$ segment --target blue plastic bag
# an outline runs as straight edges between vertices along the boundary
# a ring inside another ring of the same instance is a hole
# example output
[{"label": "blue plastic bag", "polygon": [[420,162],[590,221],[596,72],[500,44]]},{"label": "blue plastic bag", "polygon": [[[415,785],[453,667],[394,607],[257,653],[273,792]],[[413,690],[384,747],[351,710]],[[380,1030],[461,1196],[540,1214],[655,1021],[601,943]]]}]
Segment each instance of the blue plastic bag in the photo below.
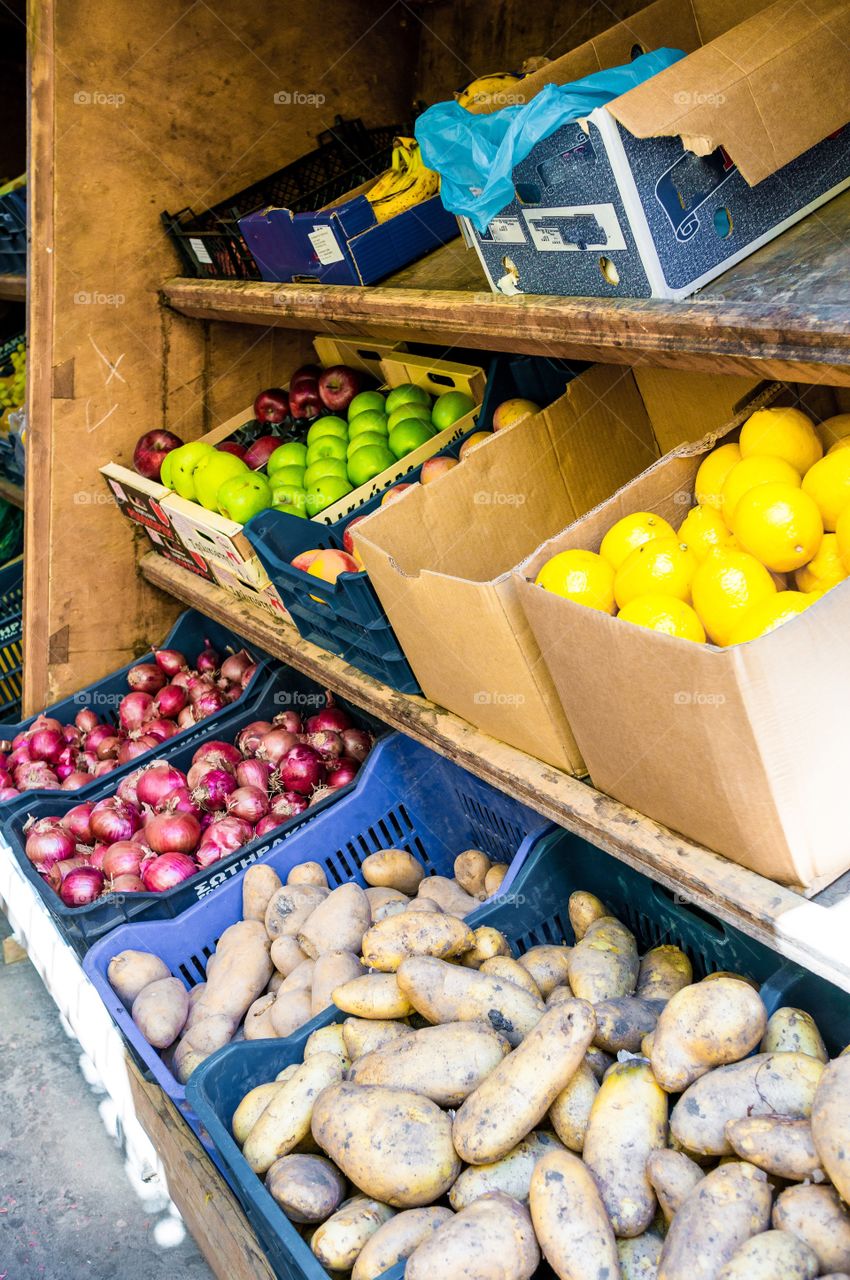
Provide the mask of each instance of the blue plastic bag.
[{"label": "blue plastic bag", "polygon": [[415,131],[425,165],[441,174],[441,199],[448,211],[468,216],[481,234],[485,232],[490,222],[514,199],[513,170],[532,150],[534,146],[564,124],[585,116],[686,56],[681,50],[662,49],[642,55],[629,64],[599,72],[566,85],[549,84],[528,103],[506,107],[491,114],[473,114],[455,102],[436,103],[416,120]]}]

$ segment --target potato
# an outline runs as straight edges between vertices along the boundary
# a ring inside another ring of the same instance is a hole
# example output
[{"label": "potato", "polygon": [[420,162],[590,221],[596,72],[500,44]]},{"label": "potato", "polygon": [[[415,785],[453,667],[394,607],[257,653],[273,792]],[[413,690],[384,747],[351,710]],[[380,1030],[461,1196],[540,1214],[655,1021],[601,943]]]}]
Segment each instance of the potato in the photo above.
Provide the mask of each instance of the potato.
[{"label": "potato", "polygon": [[271,942],[270,955],[273,964],[278,972],[286,979],[307,957],[298,944],[294,937],[286,936],[278,936]]},{"label": "potato", "polygon": [[329,1217],[343,1201],[347,1188],[345,1179],[331,1161],[320,1155],[304,1154],[291,1154],[278,1159],[268,1171],[265,1181],[267,1189],[286,1215],[295,1223],[320,1223]]},{"label": "potato", "polygon": [[370,907],[371,923],[374,924],[391,915],[400,913],[406,910],[412,900],[406,895],[395,889],[369,887],[365,891]]},{"label": "potato", "polygon": [[406,910],[415,913],[427,913],[429,914],[442,913],[442,907],[435,901],[429,898],[422,898],[416,897],[408,902]]},{"label": "potato", "polygon": [[156,1048],[165,1049],[173,1043],[181,1033],[189,1014],[189,1000],[187,990],[179,979],[168,976],[147,984],[133,1000],[131,1013],[134,1022],[148,1042]]},{"label": "potato", "polygon": [[433,1280],[437,1278],[462,1277],[466,1280],[488,1280],[496,1276],[508,1277],[512,1280],[530,1280],[539,1265],[540,1253],[527,1208],[516,1200],[498,1191],[483,1196],[446,1222],[432,1234],[410,1255],[405,1268],[405,1280]]},{"label": "potato", "polygon": [[640,1051],[642,1055],[649,1060],[651,1060],[653,1046],[654,1044],[654,1030],[645,1035],[641,1041]]},{"label": "potato", "polygon": [[777,1197],[773,1210],[772,1224],[776,1229],[789,1232],[805,1243],[816,1255],[820,1272],[850,1272],[850,1216],[835,1190],[829,1186],[800,1185],[788,1188]]},{"label": "potato", "polygon": [[560,986],[555,987],[547,997],[545,1001],[547,1008],[567,1000],[575,998],[568,982]]},{"label": "potato", "polygon": [[419,886],[418,897],[435,900],[445,913],[463,919],[480,905],[478,901],[466,892],[454,881],[445,877],[435,875],[426,877]]},{"label": "potato", "polygon": [[310,884],[286,885],[273,895],[268,904],[264,924],[269,937],[274,939],[280,936],[295,937],[314,909],[328,897],[330,891],[322,886]]},{"label": "potato", "polygon": [[349,1017],[342,1024],[344,1046],[352,1064],[365,1055],[376,1051],[384,1046],[413,1034],[412,1028],[403,1022]]},{"label": "potato", "polygon": [[681,1092],[713,1067],[738,1062],[759,1044],[767,1024],[767,1013],[759,995],[747,984],[730,977],[686,987],[672,997],[663,1009],[655,1028],[651,1060],[654,1073],[660,1085],[669,1092]]},{"label": "potato", "polygon": [[509,870],[509,864],[505,863],[497,863],[492,865],[485,876],[484,888],[486,897],[489,898],[498,894],[501,888],[503,882]]},{"label": "potato", "polygon": [[462,954],[461,962],[464,966],[479,969],[486,960],[499,957],[504,958],[511,957],[512,953],[509,941],[501,931],[489,926],[482,926],[473,931],[474,942],[473,946]]},{"label": "potato", "polygon": [[378,1201],[362,1195],[358,1195],[345,1202],[333,1215],[320,1225],[313,1235],[310,1244],[312,1251],[324,1267],[332,1271],[350,1271],[363,1248],[371,1236],[383,1225],[394,1216],[394,1210]]},{"label": "potato", "polygon": [[284,979],[279,990],[284,994],[297,991],[311,990],[314,970],[316,962],[311,959],[305,959]]},{"label": "potato", "polygon": [[715,1280],[721,1268],[744,1242],[768,1228],[770,1222],[771,1192],[765,1173],[746,1163],[732,1162],[718,1166],[697,1184],[672,1220],[663,1246],[657,1280]]},{"label": "potato", "polygon": [[803,1241],[784,1231],[771,1230],[752,1237],[741,1245],[719,1272],[716,1280],[815,1280],[818,1274],[818,1261],[816,1255]]},{"label": "potato", "polygon": [[362,950],[364,965],[383,972],[395,973],[404,958],[413,955],[432,955],[442,959],[452,958],[472,949],[475,941],[473,931],[460,920],[450,915],[411,914],[405,912],[384,920],[368,929],[362,940]]},{"label": "potato", "polygon": [[641,998],[667,1001],[680,990],[692,983],[693,979],[692,965],[687,955],[677,946],[666,944],[652,949],[641,958],[636,994]]},{"label": "potato", "polygon": [[637,1237],[617,1240],[617,1250],[620,1264],[621,1280],[656,1280],[663,1242],[663,1238],[657,1232],[650,1230]]},{"label": "potato", "polygon": [[243,1148],[243,1155],[254,1173],[264,1174],[279,1157],[289,1154],[311,1131],[311,1119],[316,1098],[323,1090],[341,1080],[343,1071],[338,1055],[331,1053],[316,1053],[305,1061],[279,1088],[251,1130]]},{"label": "potato", "polygon": [[339,986],[363,973],[361,961],[355,953],[344,951],[326,953],[315,961],[311,989],[311,1013],[314,1017],[333,1004],[332,993]]},{"label": "potato", "polygon": [[271,1009],[275,1003],[276,993],[267,993],[257,999],[251,1006],[245,1015],[244,1026],[244,1038],[247,1040],[269,1038],[275,1038],[277,1035],[270,1017]]},{"label": "potato", "polygon": [[497,955],[482,962],[479,972],[488,976],[513,982],[522,987],[535,999],[541,999],[540,992],[530,973],[513,958],[505,955]]},{"label": "potato", "polygon": [[[501,1062],[464,1102],[455,1116],[452,1131],[455,1148],[463,1160],[471,1164],[491,1163],[504,1156],[538,1125],[559,1093],[565,1088],[581,1062],[594,1034],[595,1020],[592,1008],[586,1002],[575,1000],[546,1011],[519,1046]],[[511,1101],[504,1105],[503,1096]]]},{"label": "potato", "polygon": [[159,957],[151,953],[134,950],[126,950],[114,956],[108,965],[107,976],[109,982],[127,1008],[130,1008],[143,989],[154,982],[171,978],[171,971]]},{"label": "potato", "polygon": [[590,926],[598,920],[612,916],[605,904],[595,895],[586,891],[576,891],[571,894],[568,904],[568,916],[574,933],[576,944],[582,940]]},{"label": "potato", "polygon": [[412,1006],[404,992],[400,989],[396,974],[390,973],[374,973],[351,979],[333,990],[332,1001],[342,1011],[358,1017],[384,1020],[407,1017],[412,1011]]},{"label": "potato", "polygon": [[824,1063],[830,1060],[820,1033],[814,1020],[808,1012],[790,1007],[780,1007],[770,1016],[760,1047],[760,1052],[800,1052],[807,1053]]},{"label": "potato", "polygon": [[282,881],[273,868],[265,864],[255,863],[246,870],[242,883],[242,911],[243,919],[264,922],[269,903],[274,894],[282,887]]},{"label": "potato", "polygon": [[359,953],[363,937],[371,923],[371,911],[368,899],[360,886],[353,882],[339,886],[311,913],[296,935],[300,946],[308,956],[314,958],[331,951],[345,950]]},{"label": "potato", "polygon": [[492,1163],[467,1167],[460,1175],[449,1192],[449,1203],[457,1213],[490,1192],[499,1191],[523,1203],[528,1201],[531,1179],[536,1163],[552,1150],[564,1150],[561,1143],[553,1134],[544,1131],[533,1131],[501,1159]]},{"label": "potato", "polygon": [[614,1065],[604,1079],[593,1103],[584,1139],[583,1160],[594,1176],[616,1237],[640,1236],[651,1224],[656,1211],[656,1197],[646,1171],[647,1160],[653,1152],[665,1148],[667,1133],[667,1097],[656,1081],[648,1063],[640,1058]]},{"label": "potato", "polygon": [[506,1036],[512,1046],[516,1046],[540,1019],[544,1011],[543,1000],[537,1000],[515,983],[449,964],[433,957],[412,957],[403,961],[396,974],[400,990],[415,1010],[432,1023],[485,1020]]},{"label": "potato", "polygon": [[557,1096],[549,1108],[549,1121],[561,1142],[572,1151],[581,1153],[592,1106],[598,1092],[599,1086],[586,1058],[579,1065],[569,1082]]},{"label": "potato", "polygon": [[725,1132],[726,1122],[744,1117],[775,1114],[798,1118],[810,1117],[816,1088],[824,1065],[805,1054],[781,1053],[777,1054],[759,1054],[738,1062],[716,1068],[698,1079],[684,1092],[673,1108],[670,1119],[671,1134],[687,1151],[704,1155],[729,1155],[733,1151]]},{"label": "potato", "polygon": [[594,1006],[597,1022],[595,1046],[615,1055],[621,1051],[637,1053],[640,1049],[644,1036],[653,1031],[664,1002],[625,996],[599,1002]]},{"label": "potato", "polygon": [[430,1207],[408,1210],[397,1214],[375,1232],[369,1239],[354,1264],[351,1280],[374,1280],[399,1262],[405,1261],[415,1249],[435,1231],[454,1216],[451,1210],[443,1207]]},{"label": "potato", "polygon": [[850,1201],[850,1057],[839,1057],[823,1070],[815,1095],[811,1118],[812,1137],[820,1162],[844,1201]]},{"label": "potato", "polygon": [[605,1075],[616,1059],[611,1055],[591,1045],[584,1058],[599,1082],[603,1080]]},{"label": "potato", "polygon": [[361,865],[361,872],[368,886],[383,887],[399,890],[409,896],[416,895],[418,888],[426,873],[423,864],[413,855],[405,849],[391,848],[368,855]]},{"label": "potato", "polygon": [[453,867],[455,879],[464,891],[482,901],[487,895],[485,885],[486,876],[493,866],[487,854],[482,851],[474,849],[470,849],[461,853],[455,858]]},{"label": "potato", "polygon": [[276,1083],[290,1079],[299,1068],[300,1064],[296,1062],[288,1065],[279,1072],[275,1078]]},{"label": "potato", "polygon": [[502,1060],[510,1048],[506,1039],[485,1022],[458,1022],[423,1028],[372,1053],[358,1059],[351,1069],[349,1079],[361,1084],[376,1085],[408,1090],[429,1098],[443,1108],[457,1108]]},{"label": "potato", "polygon": [[212,969],[208,966],[206,987],[202,996],[193,1004],[187,1030],[212,1015],[223,1015],[232,1020],[234,1029],[239,1025],[253,1002],[263,994],[273,971],[270,955],[270,943],[263,924],[257,921],[243,921],[228,928],[219,940],[215,954],[216,964]]},{"label": "potato", "polygon": [[725,1131],[727,1139],[736,1154],[770,1174],[792,1181],[803,1181],[809,1179],[819,1182],[825,1180],[813,1140],[811,1123],[805,1119],[794,1119],[780,1115],[748,1116],[726,1122]]},{"label": "potato", "polygon": [[543,1254],[559,1280],[619,1280],[620,1270],[614,1234],[593,1176],[577,1155],[564,1151],[550,1153],[537,1163],[531,1179],[529,1206],[534,1229]]},{"label": "potato", "polygon": [[327,1052],[334,1053],[340,1060],[343,1071],[347,1071],[351,1064],[344,1042],[343,1023],[335,1022],[324,1026],[320,1026],[309,1035],[305,1041],[303,1057],[305,1062],[309,1057],[321,1052]]},{"label": "potato", "polygon": [[307,884],[329,889],[326,872],[322,866],[316,861],[308,861],[290,869],[287,879],[287,885],[302,885]]},{"label": "potato", "polygon": [[704,982],[711,982],[720,979],[730,979],[745,983],[758,993],[760,990],[760,984],[754,979],[746,975],[731,971],[719,970],[707,974],[702,980]]},{"label": "potato", "polygon": [[531,948],[518,958],[518,963],[530,973],[544,999],[556,988],[569,982],[568,967],[571,948],[565,946],[544,945]]},{"label": "potato", "polygon": [[276,995],[284,980],[284,975],[275,969],[272,973],[266,988],[265,994],[269,994]]},{"label": "potato", "polygon": [[196,1067],[209,1056],[230,1041],[235,1033],[237,1024],[234,1019],[224,1014],[216,1014],[206,1018],[190,1029],[185,1030],[174,1051],[173,1060],[173,1069],[179,1081],[185,1084]]},{"label": "potato", "polygon": [[432,1203],[448,1190],[460,1171],[460,1162],[452,1145],[451,1120],[433,1102],[410,1091],[342,1082],[324,1089],[314,1104],[311,1133],[319,1145],[362,1192],[396,1208],[410,1208]]},{"label": "potato", "polygon": [[282,1086],[278,1080],[252,1088],[242,1099],[234,1112],[231,1126],[233,1135],[241,1148],[244,1144],[250,1133],[271,1100]]},{"label": "potato", "polygon": [[702,1169],[684,1153],[668,1149],[652,1151],[647,1159],[646,1173],[656,1195],[665,1220],[669,1224],[692,1191],[705,1175]]},{"label": "potato", "polygon": [[269,1012],[269,1018],[278,1037],[285,1037],[292,1034],[311,1018],[311,993],[309,988],[285,992],[279,991]]},{"label": "potato", "polygon": [[632,994],[635,990],[639,969],[637,949],[634,937],[627,928],[611,916],[592,921],[583,938],[570,952],[568,964],[569,982],[575,996],[593,1003],[612,998]]}]

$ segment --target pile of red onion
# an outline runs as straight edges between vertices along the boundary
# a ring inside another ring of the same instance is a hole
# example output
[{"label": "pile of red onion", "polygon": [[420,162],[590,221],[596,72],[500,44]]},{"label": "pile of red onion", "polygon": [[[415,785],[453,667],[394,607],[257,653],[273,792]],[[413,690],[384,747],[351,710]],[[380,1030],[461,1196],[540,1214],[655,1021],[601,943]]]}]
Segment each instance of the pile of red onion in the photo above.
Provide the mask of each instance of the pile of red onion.
[{"label": "pile of red onion", "polygon": [[0,744],[0,801],[9,800],[30,789],[73,790],[153,749],[182,730],[206,718],[238,699],[256,671],[254,660],[244,649],[222,659],[207,640],[192,668],[183,654],[173,649],[153,649],[154,661],[131,666],[127,675],[130,690],[119,702],[116,723],[101,719],[92,707],[79,710],[73,724],[63,725],[54,718],[40,714],[29,729]]},{"label": "pile of red onion", "polygon": [[112,796],[75,805],[64,816],[35,819],[26,827],[25,850],[28,859],[67,906],[84,906],[109,893],[163,892],[266,834],[353,781],[374,742],[371,733],[356,726],[350,715],[327,696],[327,706],[304,722],[296,711],[284,711],[269,721],[253,721],[238,733],[234,742],[210,740],[197,747],[187,774],[165,760],[156,760],[123,777]]}]

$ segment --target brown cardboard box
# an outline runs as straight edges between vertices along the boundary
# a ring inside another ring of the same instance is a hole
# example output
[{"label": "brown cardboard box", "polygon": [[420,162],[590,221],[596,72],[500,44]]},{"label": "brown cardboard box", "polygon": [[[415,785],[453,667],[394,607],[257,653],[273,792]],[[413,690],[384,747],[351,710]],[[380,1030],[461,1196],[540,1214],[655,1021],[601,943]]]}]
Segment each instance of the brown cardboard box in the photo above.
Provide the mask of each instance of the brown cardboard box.
[{"label": "brown cardboard box", "polygon": [[551,595],[532,583],[537,571],[554,553],[574,546],[597,551],[604,533],[619,517],[642,509],[659,512],[677,526],[692,501],[693,481],[701,459],[717,440],[680,448],[536,551],[515,573],[517,592],[550,671],[595,785],[606,793],[716,851],[778,882],[815,891],[850,868],[850,835],[845,798],[850,742],[850,697],[845,640],[850,622],[850,582],[835,588],[793,622],[753,642],[725,649],[661,635]]},{"label": "brown cardboard box", "polygon": [[[631,370],[599,365],[578,376],[560,399],[537,415],[499,433],[473,451],[461,465],[430,485],[415,487],[393,503],[378,509],[357,528],[355,543],[406,656],[427,697],[457,713],[491,735],[574,774],[585,772],[582,759],[519,601],[511,570],[539,543],[594,506],[651,463],[660,454],[653,421]],[[729,411],[711,419],[711,411],[751,394],[755,380],[719,379],[713,405],[695,404],[701,433],[729,419]]]}]

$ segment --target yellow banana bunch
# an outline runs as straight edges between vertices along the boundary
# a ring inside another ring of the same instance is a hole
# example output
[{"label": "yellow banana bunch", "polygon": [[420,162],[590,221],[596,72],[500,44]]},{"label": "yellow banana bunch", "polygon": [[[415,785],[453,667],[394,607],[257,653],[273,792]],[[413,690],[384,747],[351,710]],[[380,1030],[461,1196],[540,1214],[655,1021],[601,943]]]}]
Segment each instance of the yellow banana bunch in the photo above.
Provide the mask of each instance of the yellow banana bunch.
[{"label": "yellow banana bunch", "polygon": [[506,72],[499,72],[476,78],[460,92],[454,94],[459,105],[473,112],[485,109],[495,109],[502,106],[511,105],[517,101],[516,86],[524,77],[520,73]]},{"label": "yellow banana bunch", "polygon": [[397,137],[394,140],[391,167],[383,172],[367,194],[367,199],[372,203],[389,195],[406,181],[410,154],[419,148],[415,138]]},{"label": "yellow banana bunch", "polygon": [[23,174],[17,178],[7,182],[0,187],[0,197],[1,197],[27,184],[27,175]]},{"label": "yellow banana bunch", "polygon": [[384,222],[434,196],[439,190],[439,175],[423,165],[419,146],[415,138],[400,138],[395,138],[392,167],[383,174],[365,196],[372,205],[377,222]]}]

